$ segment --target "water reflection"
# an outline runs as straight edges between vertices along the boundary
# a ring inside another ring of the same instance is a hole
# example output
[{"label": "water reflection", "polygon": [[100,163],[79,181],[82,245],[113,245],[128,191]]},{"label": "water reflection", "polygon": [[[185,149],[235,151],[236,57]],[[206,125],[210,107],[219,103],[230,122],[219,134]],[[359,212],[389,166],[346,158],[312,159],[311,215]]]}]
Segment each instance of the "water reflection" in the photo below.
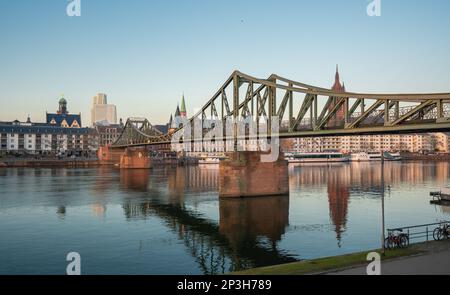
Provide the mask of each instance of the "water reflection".
[{"label": "water reflection", "polygon": [[121,186],[127,189],[135,191],[139,191],[143,192],[147,191],[149,182],[150,170],[146,169],[120,169],[120,182]]},{"label": "water reflection", "polygon": [[335,227],[336,238],[338,242],[338,246],[341,247],[341,241],[342,233],[346,230],[347,216],[348,212],[349,194],[349,187],[345,182],[344,184],[345,179],[348,179],[344,173],[342,173],[338,170],[331,170],[328,174],[327,184],[328,200],[329,204],[330,216],[331,220]]},{"label": "water reflection", "polygon": [[[381,163],[359,162],[361,163],[327,165],[295,166],[290,167],[290,186],[295,189],[300,185],[310,187],[314,187],[327,181],[330,171],[338,171],[339,175],[339,182],[343,185],[347,185],[352,191],[370,191],[379,192],[381,185]],[[432,179],[438,182],[447,182],[449,178],[449,162],[443,162],[428,163],[420,162],[386,162],[384,165],[384,175],[385,183],[393,185],[400,184],[407,184],[411,185],[423,183],[424,181]]]},{"label": "water reflection", "polygon": [[449,215],[450,215],[450,204],[445,204],[447,205],[439,205],[439,207],[442,213]]},{"label": "water reflection", "polygon": [[[291,191],[297,191],[301,194],[302,191],[314,191],[321,187],[326,186],[329,206],[330,221],[333,225],[338,246],[341,247],[343,233],[346,231],[348,218],[348,210],[350,199],[355,198],[378,198],[381,196],[382,184],[381,163],[362,162],[360,163],[324,165],[308,165],[294,166],[290,167],[290,181]],[[413,186],[420,185],[431,180],[437,183],[447,183],[449,178],[449,163],[445,162],[428,163],[418,162],[386,162],[384,165],[384,184],[389,195],[392,190],[408,190]],[[441,213],[449,214],[450,210],[444,206],[440,208]]]},{"label": "water reflection", "polygon": [[[295,261],[299,259],[325,256],[374,248],[379,240],[379,201],[381,190],[381,165],[373,162],[336,165],[305,165],[290,168],[291,197],[275,197],[240,199],[217,199],[218,169],[212,166],[196,167],[155,167],[150,170],[122,170],[102,167],[98,169],[0,169],[0,231],[5,237],[0,243],[0,250],[4,257],[13,256],[19,246],[27,248],[20,253],[24,264],[30,263],[26,258],[37,247],[26,238],[38,232],[41,246],[52,236],[57,240],[63,235],[64,243],[90,246],[91,241],[104,242],[101,253],[111,252],[125,273],[134,271],[136,266],[129,261],[140,261],[143,266],[140,273],[149,273],[155,267],[163,267],[168,262],[158,260],[155,254],[174,256],[177,261],[186,261],[185,272],[215,274],[252,267]],[[392,197],[387,197],[388,220],[394,220],[395,226],[432,222],[436,219],[445,219],[450,215],[450,207],[429,205],[428,192],[447,184],[450,176],[448,163],[405,162],[401,163],[385,163],[384,172],[385,185],[391,187]],[[166,265],[166,273],[173,273],[179,266]],[[80,235],[66,235],[67,229],[80,230]],[[170,241],[170,246],[155,242],[158,237]],[[93,255],[94,265],[103,266]],[[11,263],[0,258],[0,265]],[[135,254],[137,240],[140,248]],[[186,260],[196,264],[191,267]],[[43,219],[45,226],[39,227]],[[48,245],[40,251],[47,251]]]},{"label": "water reflection", "polygon": [[[125,217],[129,220],[145,219],[151,216],[156,216],[160,219],[182,240],[192,256],[196,259],[203,274],[216,274],[238,270],[256,266],[268,265],[283,262],[291,262],[297,259],[277,249],[277,243],[281,238],[288,224],[289,204],[289,197],[272,197],[249,199],[238,199],[220,200],[219,205],[220,216],[219,225],[191,209],[183,202],[186,191],[197,192],[208,190],[218,182],[212,178],[218,174],[217,169],[194,169],[190,167],[179,167],[163,171],[167,174],[167,183],[169,191],[167,199],[153,196],[160,196],[157,186],[150,186],[148,177],[152,178],[152,173],[147,174],[141,170],[131,170],[120,173],[122,186],[131,189],[141,191],[145,189],[151,193],[148,198],[127,198],[123,200],[123,208]],[[268,245],[263,238],[267,238]]]},{"label": "water reflection", "polygon": [[64,220],[65,218],[66,212],[66,208],[65,206],[61,206],[59,207],[58,207],[56,212],[59,219]]},{"label": "water reflection", "polygon": [[277,241],[280,241],[289,223],[289,197],[285,196],[275,196],[271,197],[252,198],[242,199],[231,198],[227,199],[221,199],[219,203],[220,219],[219,229],[222,234],[226,235],[232,246],[237,249],[246,244],[250,240],[255,242],[262,238],[266,238],[272,251],[277,251],[276,247]]}]

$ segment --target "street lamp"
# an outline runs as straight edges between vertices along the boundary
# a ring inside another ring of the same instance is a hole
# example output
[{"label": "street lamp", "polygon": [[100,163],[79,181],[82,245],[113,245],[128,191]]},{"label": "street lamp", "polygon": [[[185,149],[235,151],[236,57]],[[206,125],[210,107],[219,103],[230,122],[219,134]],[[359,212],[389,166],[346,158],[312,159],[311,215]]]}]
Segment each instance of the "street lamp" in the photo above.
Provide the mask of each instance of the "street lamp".
[{"label": "street lamp", "polygon": [[382,249],[382,254],[384,257],[385,253],[385,207],[385,203],[384,201],[385,197],[385,193],[384,174],[384,153],[382,150],[381,161],[381,194],[382,214],[382,233],[381,237]]}]

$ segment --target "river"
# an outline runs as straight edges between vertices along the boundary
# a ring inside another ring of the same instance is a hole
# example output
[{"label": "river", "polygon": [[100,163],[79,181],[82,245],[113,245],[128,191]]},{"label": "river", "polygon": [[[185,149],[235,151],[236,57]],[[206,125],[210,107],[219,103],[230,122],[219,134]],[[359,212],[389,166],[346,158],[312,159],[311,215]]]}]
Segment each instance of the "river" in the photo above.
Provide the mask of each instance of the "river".
[{"label": "river", "polygon": [[[150,170],[121,170],[109,167],[73,169],[0,168],[0,274],[66,274],[66,253],[77,252],[81,255],[81,274],[218,274],[247,268],[355,252],[379,247],[381,236],[381,212],[382,176],[380,163],[354,163],[350,164],[290,166],[290,196],[240,199],[218,199],[218,167],[213,165],[184,167],[155,167]],[[386,162],[384,168],[386,228],[436,222],[450,219],[450,207],[430,205],[429,193],[449,184],[450,167],[448,162]]]}]

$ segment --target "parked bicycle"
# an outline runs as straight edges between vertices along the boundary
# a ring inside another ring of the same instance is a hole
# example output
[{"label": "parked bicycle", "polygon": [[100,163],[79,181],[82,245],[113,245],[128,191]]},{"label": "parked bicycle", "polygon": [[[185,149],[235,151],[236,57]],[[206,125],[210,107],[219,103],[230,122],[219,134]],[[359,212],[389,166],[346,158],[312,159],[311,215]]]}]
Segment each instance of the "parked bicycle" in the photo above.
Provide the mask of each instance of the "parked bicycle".
[{"label": "parked bicycle", "polygon": [[443,224],[442,224],[433,231],[433,236],[434,240],[439,241],[446,239],[448,239],[450,235],[450,228],[449,224],[445,223]]},{"label": "parked bicycle", "polygon": [[385,247],[386,249],[401,248],[405,248],[409,246],[409,235],[404,233],[403,233],[401,229],[397,229],[397,230],[390,231],[388,232],[388,236],[385,240]]}]

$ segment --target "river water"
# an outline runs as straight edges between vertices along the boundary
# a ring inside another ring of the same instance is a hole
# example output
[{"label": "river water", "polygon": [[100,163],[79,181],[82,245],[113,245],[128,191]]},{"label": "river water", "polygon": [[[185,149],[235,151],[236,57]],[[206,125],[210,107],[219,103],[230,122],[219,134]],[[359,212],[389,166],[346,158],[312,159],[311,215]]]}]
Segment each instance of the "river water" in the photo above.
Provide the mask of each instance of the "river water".
[{"label": "river water", "polygon": [[[83,169],[44,169],[10,168],[0,169],[0,274],[65,274],[67,265],[66,256],[69,252],[78,252],[81,257],[81,274],[217,274],[248,268],[374,249],[380,247],[381,227],[382,167],[380,163],[354,163],[350,164],[290,166],[290,196],[218,200],[218,167],[213,165],[185,167],[156,167],[150,170],[121,170],[107,167]],[[450,207],[430,205],[429,193],[449,184],[449,162],[387,162],[384,167],[386,228],[428,223],[450,219]]]}]

